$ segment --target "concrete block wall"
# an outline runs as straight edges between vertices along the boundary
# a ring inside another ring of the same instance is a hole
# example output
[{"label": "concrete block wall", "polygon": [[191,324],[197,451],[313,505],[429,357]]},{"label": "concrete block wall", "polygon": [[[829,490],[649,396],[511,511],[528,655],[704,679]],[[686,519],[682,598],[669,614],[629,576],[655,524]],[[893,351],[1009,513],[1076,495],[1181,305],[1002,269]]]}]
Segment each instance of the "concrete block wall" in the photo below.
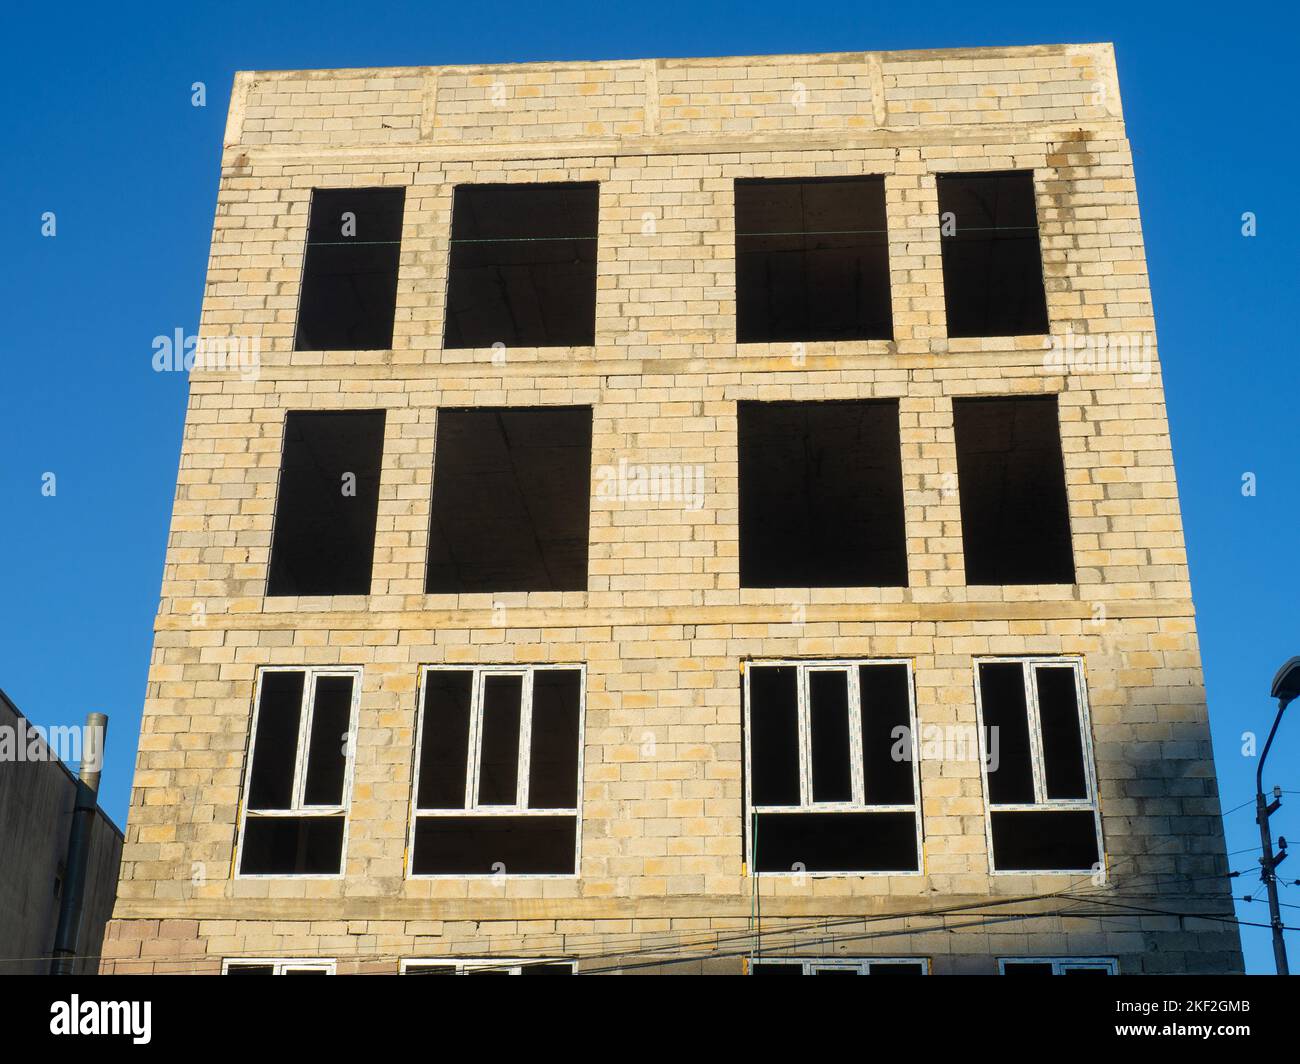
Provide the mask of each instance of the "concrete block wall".
[{"label": "concrete block wall", "polygon": [[[106,944],[106,971],[218,971],[225,956],[333,957],[342,971],[396,971],[400,957],[567,956],[588,970],[670,960],[663,971],[739,971],[756,890],[761,893],[765,950],[930,957],[933,972],[992,971],[1000,954],[1117,956],[1122,971],[1239,971],[1239,942],[1233,925],[1177,913],[1232,913],[1190,590],[1159,368],[1053,362],[1047,337],[947,339],[935,174],[960,170],[1033,169],[1052,338],[1113,335],[1153,344],[1154,327],[1130,152],[1109,45],[237,75],[226,142],[200,334],[257,340],[258,376],[194,372],[118,901]],[[774,657],[902,657],[912,660],[919,725],[975,725],[974,659],[984,654],[1074,655],[1084,662],[1109,875],[1103,885],[1081,877],[990,874],[979,762],[922,757],[923,871],[917,875],[754,879],[743,866],[741,662]],[[580,871],[575,878],[410,879],[403,876],[421,665],[585,662],[587,679]],[[437,411],[440,406],[590,404],[594,469],[628,464],[702,466],[703,506],[593,494],[587,592],[426,595],[423,590]],[[738,586],[736,403],[744,399],[897,398],[900,408],[909,587],[760,590]],[[885,176],[895,339],[836,343],[736,344],[734,179],[852,174]],[[441,349],[452,191],[458,182],[600,181],[596,343],[578,348]],[[232,870],[255,679],[265,665],[359,665],[364,671],[345,874],[339,879],[239,879]],[[1058,394],[1077,579],[1075,586],[966,587],[952,417],[955,396]],[[387,411],[373,577],[369,596],[264,597],[284,415],[302,409]],[[392,350],[292,351],[310,190],[385,185],[407,189]],[[1062,892],[1163,910],[1145,915],[1062,917]],[[1033,917],[989,923],[996,910]]]}]

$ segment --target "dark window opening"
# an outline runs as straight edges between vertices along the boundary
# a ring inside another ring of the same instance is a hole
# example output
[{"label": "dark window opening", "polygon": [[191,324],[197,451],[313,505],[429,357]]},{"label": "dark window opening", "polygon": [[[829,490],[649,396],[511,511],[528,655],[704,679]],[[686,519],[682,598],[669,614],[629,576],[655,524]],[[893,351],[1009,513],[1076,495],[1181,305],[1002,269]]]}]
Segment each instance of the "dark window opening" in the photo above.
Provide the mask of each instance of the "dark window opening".
[{"label": "dark window opening", "polygon": [[392,344],[405,192],[404,188],[373,188],[365,189],[316,189],[312,194],[294,350],[387,350]]},{"label": "dark window opening", "polygon": [[996,762],[991,757],[987,769],[990,804],[1030,804],[1035,801],[1031,741],[1025,695],[1023,665],[1014,663],[980,663],[979,670],[984,725],[989,734],[990,750],[995,740],[997,753]]},{"label": "dark window opening", "polygon": [[365,595],[370,593],[382,459],[385,412],[362,412],[290,412],[286,415],[284,440],[269,567],[267,595]]},{"label": "dark window opening", "polygon": [[1070,668],[1039,667],[1034,670],[1042,735],[1045,792],[1048,799],[1088,799],[1088,789],[1074,670]]},{"label": "dark window opening", "polygon": [[500,342],[508,347],[589,346],[594,344],[599,186],[594,183],[460,185],[454,193],[444,346],[449,349],[491,347]]},{"label": "dark window opening", "polygon": [[1032,170],[987,173],[943,174],[937,176],[943,274],[949,337],[986,337],[1045,334],[1049,329]]},{"label": "dark window opening", "polygon": [[239,868],[243,875],[336,875],[341,870],[348,767],[355,677],[347,675],[316,675],[312,684],[307,672],[295,670],[270,670],[262,673],[248,779],[245,818]]},{"label": "dark window opening", "polygon": [[742,342],[816,341],[890,339],[893,334],[884,180],[881,176],[807,179],[741,179],[735,185],[737,341]]},{"label": "dark window opening", "polygon": [[246,819],[240,873],[247,875],[334,875],[339,873],[343,846],[344,820],[343,816],[269,817],[250,817]]},{"label": "dark window opening", "polygon": [[995,809],[990,813],[995,868],[1000,871],[1090,871],[1100,859],[1097,842],[1095,816],[1093,810],[1065,811],[1054,810],[1030,811],[999,811]]},{"label": "dark window opening", "polygon": [[412,875],[574,874],[580,772],[582,671],[576,668],[532,667],[517,670],[428,668],[425,672],[425,692],[419,744],[419,770],[411,871]]},{"label": "dark window opening", "polygon": [[592,421],[590,407],[441,409],[438,414],[426,588],[429,593],[586,590],[587,583]]},{"label": "dark window opening", "polygon": [[865,802],[871,805],[911,805],[915,798],[912,765],[910,687],[910,678],[906,665],[860,665],[859,670],[864,767]]},{"label": "dark window opening", "polygon": [[1002,975],[1050,975],[1054,974],[1052,962],[1035,962],[1027,961],[1021,962],[1007,961],[1002,964]]},{"label": "dark window opening", "polygon": [[416,819],[412,872],[417,875],[519,874],[574,874],[577,816],[518,817],[504,816],[469,818],[421,816]]},{"label": "dark window opening", "polygon": [[1087,724],[1080,698],[1082,668],[1076,663],[1022,660],[980,662],[977,669],[981,721],[987,753],[985,766],[994,867],[999,871],[1079,871],[1092,869],[1100,859],[1095,794],[1089,770],[1084,729]]},{"label": "dark window opening", "polygon": [[911,812],[890,813],[874,812],[868,813],[834,812],[830,813],[759,813],[755,836],[755,866],[759,872],[838,872],[915,871],[919,870],[915,814]]},{"label": "dark window opening", "polygon": [[581,677],[579,670],[537,670],[533,675],[532,733],[530,758],[529,807],[534,809],[559,808],[576,808],[578,795]]},{"label": "dark window opening", "polygon": [[852,400],[819,402],[740,402],[738,406],[740,581],[742,588],[908,586],[898,407],[897,400]]},{"label": "dark window opening", "polygon": [[465,807],[466,774],[468,764],[473,673],[467,670],[429,670],[426,675],[422,742],[417,807],[421,809],[461,809]]},{"label": "dark window opening", "polygon": [[750,678],[751,724],[752,799],[755,805],[796,806],[800,805],[799,730],[797,695],[797,671],[793,666],[753,667]]},{"label": "dark window opening", "polygon": [[814,803],[830,802],[834,803],[851,802],[853,797],[847,673],[841,670],[831,671],[812,671],[809,675],[809,702],[812,785],[812,799]]},{"label": "dark window opening", "polygon": [[1075,578],[1064,464],[1061,449],[1057,397],[1034,397],[954,399],[953,411],[966,576],[968,585],[1071,584]]}]

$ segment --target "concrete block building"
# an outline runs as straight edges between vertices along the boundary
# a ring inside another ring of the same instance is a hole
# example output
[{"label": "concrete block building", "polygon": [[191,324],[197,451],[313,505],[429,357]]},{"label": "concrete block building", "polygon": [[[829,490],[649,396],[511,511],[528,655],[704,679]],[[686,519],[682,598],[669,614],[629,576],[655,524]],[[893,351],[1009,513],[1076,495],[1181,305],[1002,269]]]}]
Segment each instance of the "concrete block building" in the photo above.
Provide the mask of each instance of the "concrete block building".
[{"label": "concrete block building", "polygon": [[1096,44],[903,52],[237,74],[116,911],[106,934],[106,972],[379,973],[1131,974],[1241,970],[1132,163],[1111,46]]}]

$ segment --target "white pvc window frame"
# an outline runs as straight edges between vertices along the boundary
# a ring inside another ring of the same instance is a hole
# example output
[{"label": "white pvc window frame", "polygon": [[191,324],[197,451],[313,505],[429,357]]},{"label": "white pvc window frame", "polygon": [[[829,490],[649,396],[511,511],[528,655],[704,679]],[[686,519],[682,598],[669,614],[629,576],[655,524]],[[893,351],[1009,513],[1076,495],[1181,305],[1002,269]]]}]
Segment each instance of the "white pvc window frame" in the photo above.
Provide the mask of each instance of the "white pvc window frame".
[{"label": "white pvc window frame", "polygon": [[455,968],[455,975],[465,975],[477,970],[502,970],[509,975],[522,975],[524,967],[547,966],[563,966],[569,968],[571,974],[576,974],[576,962],[570,959],[558,958],[498,958],[422,957],[400,959],[400,975],[428,973],[410,972],[410,968],[418,966],[434,966]]},{"label": "white pvc window frame", "polygon": [[[522,666],[453,664],[425,665],[421,667],[418,694],[418,713],[407,847],[406,874],[409,879],[493,879],[501,877],[516,879],[577,879],[580,868],[586,708],[586,666],[578,663],[546,663]],[[417,822],[421,816],[443,818],[477,818],[499,816],[553,818],[572,815],[575,819],[574,872],[570,873],[415,873],[413,868]],[[577,671],[579,675],[577,778],[577,804],[571,808],[529,808],[527,804],[531,751],[534,675],[540,671]],[[464,808],[419,808],[420,765],[425,723],[426,682],[429,674],[437,672],[471,672],[471,697],[465,797]],[[481,763],[483,700],[487,679],[491,676],[521,676],[520,728],[515,805],[479,804],[478,799]]]},{"label": "white pvc window frame", "polygon": [[[929,957],[836,958],[785,956],[761,956],[753,959],[753,964],[797,964],[801,966],[803,975],[814,975],[822,971],[835,970],[833,971],[850,970],[859,975],[870,975],[872,967],[885,967],[902,964],[913,965],[921,965],[923,975],[931,974]],[[749,974],[756,974],[750,966]]]},{"label": "white pvc window frame", "polygon": [[[255,688],[249,735],[249,745],[241,794],[239,831],[233,872],[236,879],[340,879],[344,876],[350,825],[349,809],[352,791],[363,671],[361,667],[266,666],[259,669]],[[300,707],[291,802],[291,808],[283,810],[249,810],[248,800],[254,764],[264,676],[271,672],[304,673],[303,702]],[[245,828],[249,818],[293,818],[342,816],[343,830],[338,873],[241,873],[240,868],[243,857]],[[303,802],[317,681],[327,677],[346,677],[352,680],[349,725],[345,745],[345,765],[341,804],[334,805],[308,805]]]},{"label": "white pvc window frame", "polygon": [[320,972],[327,975],[336,975],[336,961],[332,959],[282,958],[236,957],[223,959],[222,974],[229,975],[231,967],[254,966],[271,966],[273,975],[302,974]]},{"label": "white pvc window frame", "polygon": [[1118,959],[1103,957],[1029,957],[1008,956],[998,958],[998,975],[1006,975],[1005,967],[1008,963],[1013,964],[1031,963],[1036,964],[1050,964],[1052,969],[1051,975],[1061,975],[1073,970],[1101,970],[1110,975],[1119,975]]},{"label": "white pvc window frame", "polygon": [[[1094,869],[996,869],[992,832],[992,812],[1034,812],[1091,811],[1093,815],[1097,855],[1104,870],[1105,864],[1091,723],[1083,658],[1075,656],[985,656],[974,660],[974,680],[982,780],[986,805],[990,815],[985,817],[986,839],[990,874],[998,875],[1064,875],[1091,874]],[[1033,803],[993,803],[989,786],[989,736],[985,725],[980,667],[984,664],[1016,664],[1021,665],[1029,739],[1031,768],[1035,799]],[[1070,669],[1073,673],[1087,798],[1079,799],[1049,798],[1047,794],[1041,723],[1036,676],[1038,668]]]},{"label": "white pvc window frame", "polygon": [[[744,742],[745,864],[757,876],[809,876],[819,878],[850,876],[918,876],[924,873],[923,828],[920,795],[919,749],[913,660],[899,658],[798,659],[756,659],[743,662]],[[772,813],[838,813],[911,813],[915,824],[917,868],[913,870],[813,871],[757,871],[754,862],[754,816]],[[860,666],[892,666],[907,668],[909,746],[913,800],[908,804],[872,804],[866,803],[861,716]],[[799,739],[800,805],[753,805],[752,719],[751,673],[754,668],[795,667]],[[810,675],[815,672],[847,673],[850,759],[853,800],[847,802],[817,802],[813,800],[811,769],[812,756]]]}]

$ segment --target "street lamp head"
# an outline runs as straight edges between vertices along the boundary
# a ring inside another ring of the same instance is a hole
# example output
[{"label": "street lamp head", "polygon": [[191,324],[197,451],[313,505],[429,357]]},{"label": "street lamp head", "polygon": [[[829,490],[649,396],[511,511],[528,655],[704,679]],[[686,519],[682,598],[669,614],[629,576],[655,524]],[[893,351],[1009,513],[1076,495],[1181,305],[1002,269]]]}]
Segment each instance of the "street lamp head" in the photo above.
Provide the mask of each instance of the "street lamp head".
[{"label": "street lamp head", "polygon": [[1300,655],[1288,660],[1277,673],[1273,681],[1271,693],[1272,697],[1285,704],[1300,696]]}]

